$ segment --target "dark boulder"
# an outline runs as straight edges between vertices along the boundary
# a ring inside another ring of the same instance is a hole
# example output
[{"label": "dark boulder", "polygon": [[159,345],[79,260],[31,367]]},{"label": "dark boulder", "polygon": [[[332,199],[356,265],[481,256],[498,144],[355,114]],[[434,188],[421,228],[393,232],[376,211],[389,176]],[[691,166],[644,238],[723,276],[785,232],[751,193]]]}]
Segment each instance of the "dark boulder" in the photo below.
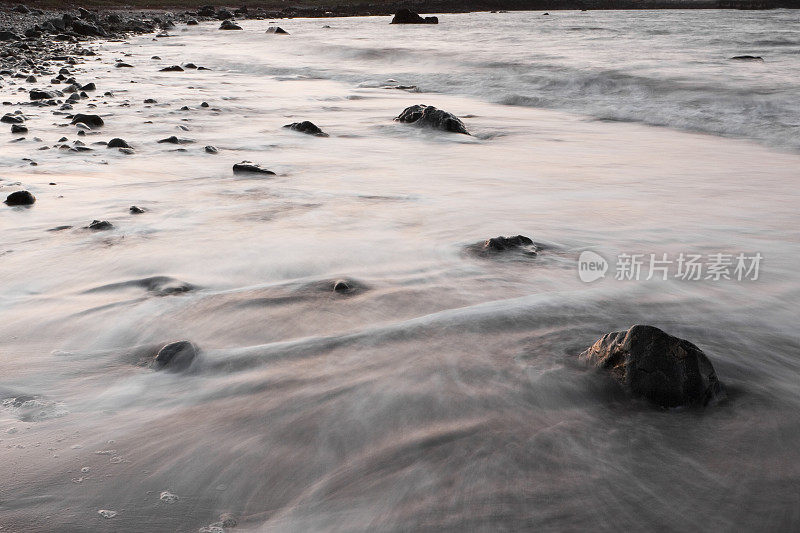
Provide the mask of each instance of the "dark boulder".
[{"label": "dark boulder", "polygon": [[222,8],[217,11],[215,16],[219,20],[223,21],[231,19],[234,17],[234,14],[228,10],[223,8]]},{"label": "dark boulder", "polygon": [[9,31],[4,30],[0,30],[0,41],[20,41],[22,40],[19,35]]},{"label": "dark boulder", "polygon": [[33,89],[29,93],[30,100],[34,101],[39,100],[47,100],[54,99],[62,95],[55,91],[47,91],[43,90]]},{"label": "dark boulder", "polygon": [[221,30],[242,30],[242,28],[241,27],[231,20],[224,20],[221,24],[219,28]]},{"label": "dark boulder", "polygon": [[179,138],[176,136],[170,136],[170,137],[156,141],[159,143],[164,144],[190,144],[196,141],[191,139]]},{"label": "dark boulder", "polygon": [[730,60],[743,61],[754,61],[763,62],[763,58],[760,56],[743,55],[741,56],[735,56],[730,58]]},{"label": "dark boulder", "polygon": [[137,206],[134,205],[129,208],[129,212],[132,214],[141,214],[145,213],[145,209],[141,208]]},{"label": "dark boulder", "polygon": [[90,83],[83,85],[81,88],[82,91],[95,91],[96,87],[95,83],[91,82]]},{"label": "dark boulder", "polygon": [[113,224],[107,221],[93,220],[89,225],[84,228],[94,231],[103,231],[110,230],[114,228]]},{"label": "dark boulder", "polygon": [[12,193],[6,198],[5,203],[10,206],[32,205],[36,200],[34,195],[27,191],[17,191]]},{"label": "dark boulder", "polygon": [[18,124],[12,124],[11,127],[11,133],[14,134],[23,134],[28,132],[28,128],[25,126]]},{"label": "dark boulder", "polygon": [[174,66],[171,66],[160,69],[160,72],[183,72],[184,70],[181,66],[177,65],[172,65]]},{"label": "dark boulder", "polygon": [[202,6],[197,12],[198,16],[208,17],[212,17],[215,16],[215,10],[214,6],[206,5],[208,6]]},{"label": "dark boulder", "polygon": [[233,170],[234,174],[260,174],[275,175],[274,172],[264,168],[257,164],[248,161],[244,161],[233,165]]},{"label": "dark boulder", "polygon": [[87,37],[94,36],[105,36],[105,32],[96,25],[78,20],[74,20],[72,23],[72,30],[77,34],[81,36]]},{"label": "dark boulder", "polygon": [[115,64],[115,68],[133,68],[133,66],[127,63],[123,62],[118,62]]},{"label": "dark boulder", "polygon": [[280,27],[275,26],[267,29],[266,32],[268,34],[280,34],[289,35],[289,33]]},{"label": "dark boulder", "polygon": [[0,117],[0,122],[10,124],[21,124],[24,122],[24,118],[19,115],[13,115],[7,112],[1,119]]},{"label": "dark boulder", "polygon": [[422,17],[418,14],[413,12],[408,9],[399,9],[394,16],[390,24],[438,24],[438,17]]},{"label": "dark boulder", "polygon": [[283,126],[285,128],[291,129],[291,130],[311,135],[323,137],[328,137],[328,135],[324,132],[316,125],[309,121],[305,121],[301,122],[297,122],[293,123]]},{"label": "dark boulder", "polygon": [[218,149],[214,146],[210,145],[208,145],[204,147],[204,151],[209,154],[216,154],[218,153]]},{"label": "dark boulder", "polygon": [[191,341],[183,340],[170,343],[162,347],[154,357],[151,366],[156,370],[161,370],[165,369],[169,371],[179,372],[188,368],[197,356],[197,349]]},{"label": "dark boulder", "polygon": [[194,26],[199,25],[199,22],[197,20],[193,19],[190,19],[185,23],[189,26]]},{"label": "dark boulder", "polygon": [[483,242],[475,244],[469,247],[472,252],[480,256],[490,256],[507,252],[517,252],[526,255],[537,255],[538,249],[533,240],[523,235],[507,237],[501,236],[488,239]]},{"label": "dark boulder", "polygon": [[99,128],[104,125],[104,121],[100,116],[96,115],[88,114],[83,114],[79,113],[74,115],[72,119],[71,124],[76,124],[81,123],[85,124],[91,128]]},{"label": "dark boulder", "polygon": [[599,369],[605,370],[630,396],[641,397],[658,406],[668,408],[691,406],[701,406],[724,399],[726,395],[724,386],[719,381],[711,363],[702,351],[691,342],[674,337],[653,326],[635,325],[630,330],[607,333],[579,356],[580,360],[587,362]]},{"label": "dark boulder", "polygon": [[107,147],[110,148],[130,148],[130,145],[124,140],[120,138],[113,138],[108,142]]},{"label": "dark boulder", "polygon": [[469,135],[465,125],[459,118],[452,114],[443,110],[438,109],[432,106],[420,105],[415,105],[407,108],[397,117],[393,120],[401,122],[438,129],[451,132]]}]

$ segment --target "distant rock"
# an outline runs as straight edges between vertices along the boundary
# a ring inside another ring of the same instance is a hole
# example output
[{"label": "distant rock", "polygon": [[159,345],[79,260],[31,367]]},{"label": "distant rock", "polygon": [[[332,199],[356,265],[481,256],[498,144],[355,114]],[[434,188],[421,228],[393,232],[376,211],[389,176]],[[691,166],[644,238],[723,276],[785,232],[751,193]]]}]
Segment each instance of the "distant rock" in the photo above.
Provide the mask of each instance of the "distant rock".
[{"label": "distant rock", "polygon": [[197,349],[191,341],[183,340],[170,343],[161,348],[154,358],[151,367],[157,370],[166,370],[178,372],[188,368],[197,356]]},{"label": "distant rock", "polygon": [[82,123],[92,128],[99,128],[104,125],[104,121],[100,116],[91,114],[83,114],[79,113],[74,115],[72,119],[71,124],[75,124]]},{"label": "distant rock", "polygon": [[286,31],[279,27],[275,26],[268,28],[265,33],[270,34],[280,34],[289,35],[289,32]]},{"label": "distant rock", "polygon": [[636,325],[625,331],[620,331],[606,334],[580,355],[580,360],[587,362],[595,367],[609,372],[610,376],[630,395],[644,398],[655,405],[666,408],[693,406],[702,406],[724,399],[726,395],[724,386],[718,379],[711,363],[702,351],[691,342],[674,337],[653,326]]},{"label": "distant rock", "polygon": [[302,122],[297,122],[293,123],[283,126],[283,127],[299,132],[316,136],[324,137],[328,137],[328,134],[324,132],[318,127],[310,121],[304,121]]},{"label": "distant rock", "polygon": [[9,206],[19,206],[30,205],[34,204],[36,200],[35,196],[28,191],[15,191],[9,195],[4,202]]},{"label": "distant rock", "polygon": [[434,16],[430,17],[422,17],[418,14],[413,12],[408,9],[399,9],[394,16],[390,24],[438,24],[438,18]]},{"label": "distant rock", "polygon": [[195,142],[193,139],[179,138],[177,136],[170,136],[170,137],[156,141],[159,143],[164,144],[190,144]]},{"label": "distant rock", "polygon": [[242,27],[241,27],[231,20],[223,20],[219,28],[221,30],[242,30]]},{"label": "distant rock", "polygon": [[249,161],[245,161],[233,165],[233,174],[258,174],[275,175],[275,172],[271,171]]},{"label": "distant rock", "polygon": [[119,62],[115,64],[115,68],[133,68],[133,66],[127,63],[123,62]]},{"label": "distant rock", "polygon": [[759,61],[763,62],[764,61],[762,57],[760,56],[743,55],[739,56],[735,56],[730,58],[730,60],[743,61]]},{"label": "distant rock", "polygon": [[141,214],[145,213],[145,209],[144,209],[134,205],[129,208],[129,212],[132,214]]},{"label": "distant rock", "polygon": [[28,128],[25,126],[18,124],[12,124],[11,127],[11,133],[14,134],[23,134],[28,132]]},{"label": "distant rock", "polygon": [[107,221],[93,220],[89,225],[84,228],[94,231],[103,231],[110,230],[114,228],[113,224]]},{"label": "distant rock", "polygon": [[204,147],[204,151],[209,154],[216,154],[218,153],[218,149],[216,147],[209,145]]},{"label": "distant rock", "polygon": [[441,130],[469,135],[465,125],[459,118],[452,114],[443,110],[438,109],[432,106],[420,105],[415,105],[407,108],[397,117],[393,120],[401,122],[413,124],[419,126],[423,126]]},{"label": "distant rock", "polygon": [[184,70],[181,66],[177,65],[174,65],[160,69],[160,72],[184,72]]},{"label": "distant rock", "polygon": [[155,99],[149,98],[143,101],[144,104],[157,104],[157,102]]},{"label": "distant rock", "polygon": [[525,255],[537,255],[538,249],[533,240],[523,235],[507,237],[501,236],[488,239],[484,242],[475,244],[469,247],[472,252],[480,256],[489,256],[512,251],[519,252]]}]

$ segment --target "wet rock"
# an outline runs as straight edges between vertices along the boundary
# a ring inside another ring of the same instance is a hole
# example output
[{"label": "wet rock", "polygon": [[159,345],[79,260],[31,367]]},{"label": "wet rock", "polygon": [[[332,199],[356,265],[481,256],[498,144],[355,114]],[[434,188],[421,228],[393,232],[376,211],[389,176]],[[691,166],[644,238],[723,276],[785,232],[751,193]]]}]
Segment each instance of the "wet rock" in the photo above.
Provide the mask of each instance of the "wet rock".
[{"label": "wet rock", "polygon": [[418,14],[413,12],[408,9],[399,9],[394,16],[390,24],[438,24],[438,17],[422,17]]},{"label": "wet rock", "polygon": [[96,90],[96,86],[95,83],[91,82],[87,84],[86,84],[81,87],[81,90],[86,91],[92,91]]},{"label": "wet rock", "polygon": [[631,396],[644,398],[655,405],[666,408],[693,406],[702,406],[725,399],[726,395],[724,386],[718,379],[711,363],[702,351],[691,342],[672,336],[653,326],[635,325],[628,330],[608,333],[580,355],[579,359],[605,371]]},{"label": "wet rock", "polygon": [[115,68],[133,68],[133,66],[124,62],[119,62],[115,64]]},{"label": "wet rock", "polygon": [[735,56],[730,58],[730,60],[741,61],[757,61],[762,62],[764,61],[762,57],[760,56],[743,55],[739,56]]},{"label": "wet rock", "polygon": [[83,114],[79,113],[74,115],[72,119],[71,124],[76,124],[80,123],[85,124],[91,128],[99,128],[104,125],[104,121],[100,116],[96,115],[88,114]]},{"label": "wet rock", "polygon": [[303,122],[289,124],[282,127],[287,128],[291,130],[308,134],[323,137],[328,137],[328,134],[324,133],[321,129],[311,122],[309,121],[303,121]]},{"label": "wet rock", "polygon": [[204,151],[209,154],[216,154],[218,153],[218,149],[215,147],[210,145],[204,147]]},{"label": "wet rock", "polygon": [[12,124],[11,127],[11,133],[14,134],[23,134],[28,132],[28,128],[22,125],[16,124]]},{"label": "wet rock", "polygon": [[144,209],[134,205],[129,208],[129,212],[132,214],[141,214],[145,213],[145,209]]},{"label": "wet rock", "polygon": [[7,112],[1,119],[0,117],[0,122],[4,123],[13,124],[22,124],[25,118],[19,115],[13,115]]},{"label": "wet rock", "polygon": [[10,206],[15,206],[32,205],[36,200],[35,196],[28,191],[15,191],[9,195],[4,202],[5,203]]},{"label": "wet rock", "polygon": [[136,152],[131,148],[119,148],[118,151],[126,155],[132,155]]},{"label": "wet rock", "polygon": [[131,148],[129,144],[124,140],[120,138],[113,138],[108,142],[107,147],[110,148]]},{"label": "wet rock", "polygon": [[196,20],[194,19],[190,19],[185,23],[189,26],[194,26],[199,25],[199,22]]},{"label": "wet rock", "polygon": [[191,139],[179,138],[176,136],[170,136],[170,137],[156,141],[159,143],[164,144],[164,143],[169,144],[188,144],[196,142]]},{"label": "wet rock", "polygon": [[240,163],[233,165],[233,174],[260,174],[275,175],[274,172],[264,168],[257,164],[247,161],[243,161]]},{"label": "wet rock", "polygon": [[105,231],[113,229],[115,227],[110,222],[103,220],[104,221],[98,220],[93,220],[88,226],[83,229],[88,229],[94,231]]},{"label": "wet rock", "polygon": [[488,239],[482,243],[474,246],[475,251],[481,255],[487,255],[511,251],[518,251],[528,255],[537,255],[537,247],[532,239],[521,235],[516,236],[508,237],[501,236]]},{"label": "wet rock", "polygon": [[214,17],[215,15],[215,8],[212,6],[208,5],[206,6],[202,6],[197,12],[198,16],[209,17]]},{"label": "wet rock", "polygon": [[177,65],[172,65],[174,66],[171,66],[160,69],[160,72],[184,72],[184,70],[181,66]]},{"label": "wet rock", "polygon": [[197,356],[197,348],[189,341],[183,340],[170,343],[161,348],[154,358],[151,367],[157,370],[164,369],[177,372],[187,369]]},{"label": "wet rock", "polygon": [[407,108],[397,117],[393,120],[400,122],[438,129],[445,131],[469,135],[465,125],[459,118],[452,114],[443,110],[438,109],[432,106],[420,105],[415,105]]},{"label": "wet rock", "polygon": [[219,28],[221,30],[242,30],[242,28],[231,20],[224,20],[221,24]]},{"label": "wet rock", "polygon": [[0,41],[13,41],[18,42],[22,40],[20,36],[12,32],[4,30],[0,30]]},{"label": "wet rock", "polygon": [[143,103],[146,104],[157,104],[157,102],[155,99],[149,98],[147,99],[145,99]]},{"label": "wet rock", "polygon": [[55,91],[49,91],[34,89],[29,92],[29,96],[30,100],[34,101],[43,100],[49,100],[57,98],[62,95]]},{"label": "wet rock", "polygon": [[288,35],[289,33],[281,28],[276,26],[267,29],[266,32],[268,34],[283,34]]},{"label": "wet rock", "polygon": [[215,16],[218,20],[225,21],[234,17],[234,14],[228,10],[223,8],[222,8],[217,11]]}]

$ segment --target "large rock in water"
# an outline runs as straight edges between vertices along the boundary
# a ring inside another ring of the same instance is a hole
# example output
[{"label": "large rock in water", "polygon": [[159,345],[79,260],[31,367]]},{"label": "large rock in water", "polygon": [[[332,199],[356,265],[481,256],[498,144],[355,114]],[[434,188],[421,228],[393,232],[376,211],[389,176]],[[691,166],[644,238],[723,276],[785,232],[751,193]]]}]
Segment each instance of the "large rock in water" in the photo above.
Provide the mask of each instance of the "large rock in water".
[{"label": "large rock in water", "polygon": [[4,202],[5,203],[10,206],[31,205],[36,201],[35,196],[28,191],[15,191],[9,195]]},{"label": "large rock in water", "polygon": [[324,132],[316,125],[309,121],[305,121],[299,122],[291,123],[282,127],[295,131],[311,135],[322,137],[328,137],[328,134]]},{"label": "large rock in water", "polygon": [[719,381],[711,363],[700,349],[688,341],[674,337],[653,326],[635,325],[628,330],[608,333],[580,355],[580,359],[609,372],[612,378],[622,386],[625,391],[633,396],[642,397],[654,404],[666,408],[693,406],[702,406],[724,399],[726,395],[724,387]]},{"label": "large rock in water", "polygon": [[408,9],[399,9],[394,16],[390,24],[438,24],[438,17],[422,17],[418,14],[413,12]]},{"label": "large rock in water", "polygon": [[446,131],[469,135],[465,125],[459,118],[452,114],[443,110],[438,109],[432,106],[420,105],[415,105],[407,108],[397,117],[394,120],[396,121],[434,128]]},{"label": "large rock in water", "polygon": [[197,349],[191,341],[184,340],[170,343],[161,348],[154,358],[151,367],[157,370],[165,369],[171,371],[178,372],[187,369],[197,356]]},{"label": "large rock in water", "polygon": [[83,114],[79,113],[74,115],[72,119],[71,124],[76,124],[81,123],[85,124],[91,128],[99,128],[104,125],[104,121],[100,116],[91,114]]}]

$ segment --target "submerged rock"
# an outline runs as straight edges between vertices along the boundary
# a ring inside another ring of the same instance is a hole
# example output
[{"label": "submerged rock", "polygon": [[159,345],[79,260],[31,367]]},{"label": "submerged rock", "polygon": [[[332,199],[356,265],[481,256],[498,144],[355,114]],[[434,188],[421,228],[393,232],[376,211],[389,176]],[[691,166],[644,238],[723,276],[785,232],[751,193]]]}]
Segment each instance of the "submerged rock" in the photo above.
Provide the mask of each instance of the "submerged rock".
[{"label": "submerged rock", "polygon": [[511,252],[515,252],[529,256],[534,256],[538,254],[539,246],[531,239],[522,235],[508,237],[502,236],[488,239],[485,241],[474,244],[468,247],[468,250],[478,256],[485,257]]},{"label": "submerged rock", "polygon": [[157,370],[166,369],[172,371],[181,371],[187,369],[191,364],[197,355],[197,350],[192,342],[185,340],[170,343],[162,347],[158,352],[154,358],[151,367]]},{"label": "submerged rock", "polygon": [[433,128],[451,132],[469,135],[465,125],[459,118],[452,114],[443,110],[438,109],[432,106],[422,105],[415,105],[407,108],[397,117],[393,120],[400,122]]},{"label": "submerged rock", "polygon": [[607,370],[615,381],[630,395],[644,398],[656,405],[666,408],[689,406],[702,406],[724,399],[726,395],[724,386],[718,379],[711,363],[700,349],[688,341],[674,337],[653,326],[635,325],[628,330],[608,333],[587,350],[580,354],[579,358],[600,369]]},{"label": "submerged rock", "polygon": [[36,200],[35,196],[28,191],[15,191],[9,195],[4,202],[9,206],[32,205]]},{"label": "submerged rock", "polygon": [[113,229],[115,227],[110,222],[103,220],[104,221],[98,220],[93,220],[89,225],[84,228],[94,231],[104,231]]},{"label": "submerged rock", "polygon": [[219,28],[221,30],[242,30],[242,27],[241,27],[231,20],[227,19],[226,18],[221,24]]},{"label": "submerged rock", "polygon": [[233,170],[234,174],[260,174],[275,175],[275,172],[271,171],[249,161],[243,161],[233,165]]},{"label": "submerged rock", "polygon": [[399,9],[394,16],[390,24],[438,24],[438,18],[434,16],[430,17],[422,17],[418,14],[413,12],[408,9]]},{"label": "submerged rock", "polygon": [[177,65],[174,65],[160,69],[160,72],[183,72],[184,70],[181,66]]},{"label": "submerged rock", "polygon": [[328,137],[328,134],[324,132],[316,125],[309,121],[305,121],[301,122],[297,122],[293,123],[283,126],[285,128],[291,129],[291,130],[308,134],[323,137]]},{"label": "submerged rock", "polygon": [[268,34],[281,34],[288,35],[289,33],[281,28],[276,26],[275,27],[271,27],[266,30],[267,35]]},{"label": "submerged rock", "polygon": [[11,133],[14,134],[23,134],[28,132],[28,128],[25,126],[17,124],[12,124],[11,127]]},{"label": "submerged rock", "polygon": [[120,138],[113,138],[108,142],[107,147],[110,148],[130,148],[130,145],[124,140]]},{"label": "submerged rock", "polygon": [[141,214],[145,213],[145,209],[141,208],[137,206],[134,205],[129,208],[129,212],[132,214]]},{"label": "submerged rock", "polygon": [[730,60],[743,61],[759,61],[763,62],[763,58],[760,56],[742,55],[740,56],[735,56],[730,58]]},{"label": "submerged rock", "polygon": [[170,137],[156,141],[159,143],[164,144],[164,143],[169,144],[190,144],[196,142],[191,139],[179,138],[176,136],[170,136]]},{"label": "submerged rock", "polygon": [[100,116],[96,115],[84,114],[79,113],[74,115],[72,119],[71,124],[76,124],[81,123],[86,125],[92,128],[98,128],[104,126],[104,121]]}]

